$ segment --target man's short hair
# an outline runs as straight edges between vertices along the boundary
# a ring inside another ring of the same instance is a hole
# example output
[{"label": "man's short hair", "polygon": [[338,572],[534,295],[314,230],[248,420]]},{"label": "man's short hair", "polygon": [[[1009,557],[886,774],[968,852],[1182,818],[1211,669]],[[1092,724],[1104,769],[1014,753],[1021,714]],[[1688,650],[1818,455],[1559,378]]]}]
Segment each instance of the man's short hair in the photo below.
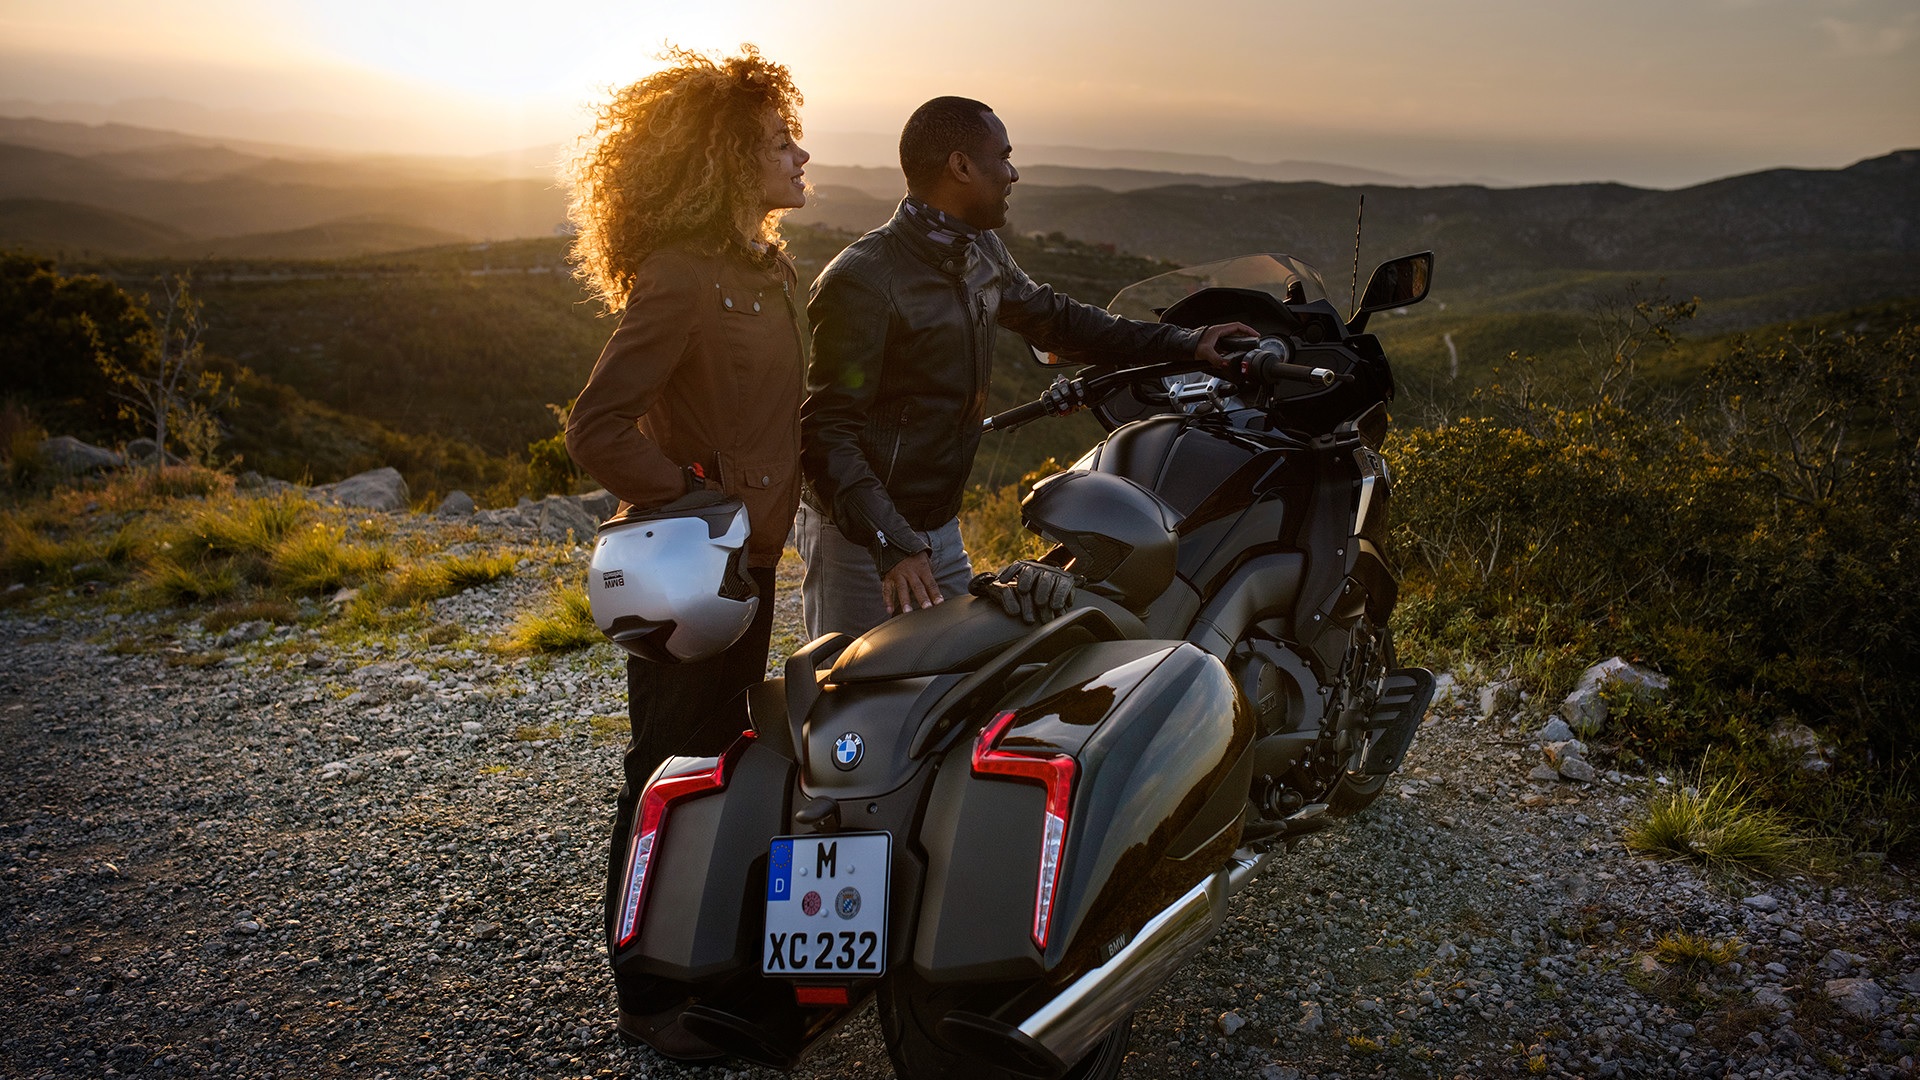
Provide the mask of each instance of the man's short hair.
[{"label": "man's short hair", "polygon": [[903,127],[899,147],[901,165],[910,189],[924,189],[936,181],[955,150],[971,154],[977,151],[989,131],[984,115],[993,110],[980,101],[958,96],[941,96],[928,101],[915,110]]}]

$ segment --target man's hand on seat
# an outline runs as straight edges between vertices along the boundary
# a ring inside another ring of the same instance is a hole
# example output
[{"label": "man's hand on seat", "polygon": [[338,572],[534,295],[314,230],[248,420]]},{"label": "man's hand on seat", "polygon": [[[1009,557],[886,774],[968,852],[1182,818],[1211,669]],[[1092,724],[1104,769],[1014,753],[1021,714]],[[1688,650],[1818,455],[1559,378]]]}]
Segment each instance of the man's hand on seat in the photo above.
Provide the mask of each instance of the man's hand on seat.
[{"label": "man's hand on seat", "polygon": [[1073,575],[1057,567],[1031,560],[1022,560],[1009,565],[998,574],[982,573],[973,578],[968,589],[973,595],[997,599],[1008,615],[1017,615],[1030,624],[1047,621],[1065,612],[1072,604],[1074,585]]},{"label": "man's hand on seat", "polygon": [[881,582],[884,602],[889,615],[902,614],[916,607],[927,608],[944,600],[931,567],[930,551],[922,550],[907,557],[885,573]]}]

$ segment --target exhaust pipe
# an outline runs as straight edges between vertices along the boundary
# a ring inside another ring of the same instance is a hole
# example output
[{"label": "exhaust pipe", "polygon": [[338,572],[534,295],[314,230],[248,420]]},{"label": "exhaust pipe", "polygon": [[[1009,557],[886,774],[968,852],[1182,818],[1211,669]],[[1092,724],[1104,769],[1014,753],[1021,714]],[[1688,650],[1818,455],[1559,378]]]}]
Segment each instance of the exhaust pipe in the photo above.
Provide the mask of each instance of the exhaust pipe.
[{"label": "exhaust pipe", "polygon": [[1233,854],[1225,867],[1205,879],[1147,923],[1114,957],[1080,977],[1016,1027],[1019,1033],[1063,1063],[1079,1062],[1107,1031],[1205,945],[1224,918],[1227,901],[1253,879],[1270,856],[1243,849]]}]

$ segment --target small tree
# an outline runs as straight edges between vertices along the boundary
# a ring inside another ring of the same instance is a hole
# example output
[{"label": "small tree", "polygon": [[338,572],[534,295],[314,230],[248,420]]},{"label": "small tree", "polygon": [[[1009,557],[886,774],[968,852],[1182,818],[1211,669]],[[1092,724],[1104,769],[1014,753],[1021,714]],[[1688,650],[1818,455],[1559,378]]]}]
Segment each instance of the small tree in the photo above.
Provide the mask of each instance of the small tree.
[{"label": "small tree", "polygon": [[570,400],[564,407],[550,402],[546,406],[558,428],[557,434],[528,443],[530,482],[538,493],[572,493],[581,474],[565,445],[565,431],[574,401]]},{"label": "small tree", "polygon": [[[190,461],[205,462],[220,438],[215,412],[229,397],[220,373],[207,370],[201,337],[204,329],[200,303],[192,296],[188,275],[178,275],[163,284],[165,302],[154,321],[157,325],[143,337],[129,362],[102,348],[96,351],[96,361],[113,385],[112,395],[119,404],[119,416],[150,432],[158,450],[155,456],[156,472],[164,465],[169,446],[178,445]],[[145,300],[150,310],[154,305],[150,297]]]}]

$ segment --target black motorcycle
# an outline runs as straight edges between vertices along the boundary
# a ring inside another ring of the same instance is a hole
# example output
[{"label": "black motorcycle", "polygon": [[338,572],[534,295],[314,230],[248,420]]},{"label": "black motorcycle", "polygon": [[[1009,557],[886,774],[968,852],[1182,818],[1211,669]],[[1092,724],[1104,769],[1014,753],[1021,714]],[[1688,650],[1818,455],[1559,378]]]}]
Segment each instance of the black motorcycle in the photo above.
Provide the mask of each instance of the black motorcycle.
[{"label": "black motorcycle", "polygon": [[1429,671],[1396,667],[1389,623],[1398,585],[1386,551],[1391,476],[1380,453],[1393,379],[1368,317],[1426,297],[1432,253],[1382,263],[1352,317],[1343,320],[1313,269],[1285,255],[1256,255],[1170,273],[1127,288],[1110,305],[1116,313],[1192,327],[1235,320],[1259,330],[1225,370],[1190,363],[1082,371],[1042,399],[985,421],[1000,430],[1085,402],[1110,434],[1067,470],[1038,483],[1021,507],[1025,524],[1056,545],[1047,557],[1083,582],[1068,613],[1033,627],[988,600],[965,597],[895,618],[858,639],[830,634],[793,653],[781,678],[750,691],[751,728],[720,758],[671,758],[644,790],[608,923],[615,964],[648,984],[650,1025],[677,1024],[734,1057],[786,1070],[871,997],[896,1069],[903,1077],[1113,1077],[1121,1066],[1133,1009],[1211,938],[1230,900],[1286,842],[1367,807],[1402,760],[1434,690]]}]

